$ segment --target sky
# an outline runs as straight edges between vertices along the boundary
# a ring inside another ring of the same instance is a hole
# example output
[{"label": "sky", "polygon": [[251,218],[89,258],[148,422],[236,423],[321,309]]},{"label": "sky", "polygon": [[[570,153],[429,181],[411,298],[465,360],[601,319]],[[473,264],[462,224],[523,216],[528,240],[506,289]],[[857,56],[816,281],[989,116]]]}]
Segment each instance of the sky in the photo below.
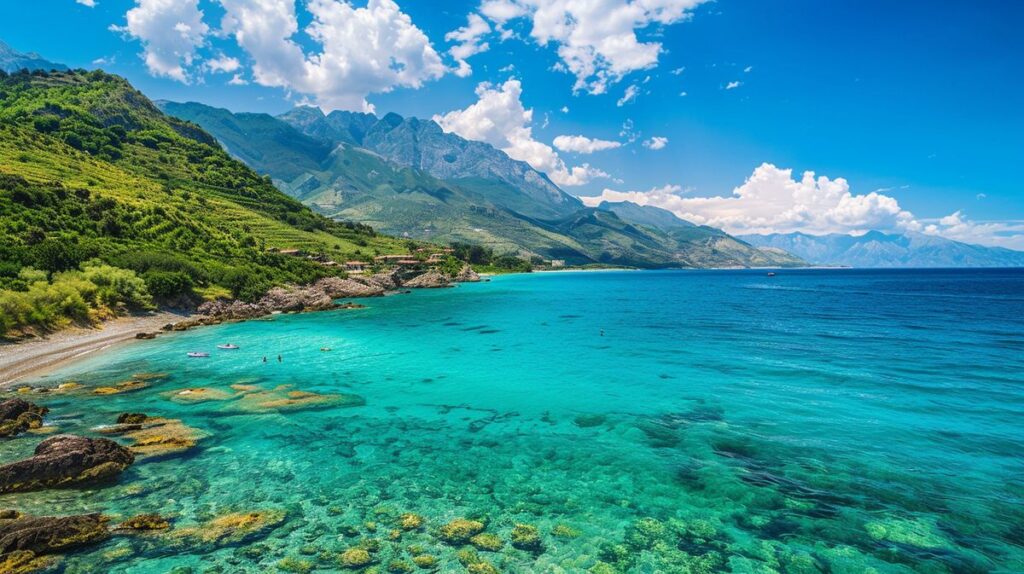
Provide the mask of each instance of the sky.
[{"label": "sky", "polygon": [[74,67],[99,68],[125,76],[151,98],[200,102],[237,111],[283,113],[297,104],[435,119],[446,130],[493,145],[528,163],[589,204],[622,199],[665,208],[684,218],[737,233],[804,232],[809,234],[917,231],[975,243],[1024,249],[1024,195],[1019,167],[1024,166],[1024,37],[1016,28],[1024,18],[1024,3],[995,1],[781,0],[351,0],[43,0],[0,5],[0,41]]}]

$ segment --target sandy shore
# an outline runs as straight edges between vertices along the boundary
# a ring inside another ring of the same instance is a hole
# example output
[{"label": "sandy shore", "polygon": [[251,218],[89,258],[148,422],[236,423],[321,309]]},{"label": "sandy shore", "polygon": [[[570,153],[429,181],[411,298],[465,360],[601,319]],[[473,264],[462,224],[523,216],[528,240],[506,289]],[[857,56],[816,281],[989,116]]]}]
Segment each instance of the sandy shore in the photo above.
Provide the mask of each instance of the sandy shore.
[{"label": "sandy shore", "polygon": [[106,322],[96,328],[77,328],[61,331],[44,338],[15,343],[0,343],[0,386],[7,385],[30,376],[37,376],[77,359],[117,344],[135,340],[136,333],[157,331],[164,325],[182,320],[186,315],[164,312],[141,316],[125,317]]}]

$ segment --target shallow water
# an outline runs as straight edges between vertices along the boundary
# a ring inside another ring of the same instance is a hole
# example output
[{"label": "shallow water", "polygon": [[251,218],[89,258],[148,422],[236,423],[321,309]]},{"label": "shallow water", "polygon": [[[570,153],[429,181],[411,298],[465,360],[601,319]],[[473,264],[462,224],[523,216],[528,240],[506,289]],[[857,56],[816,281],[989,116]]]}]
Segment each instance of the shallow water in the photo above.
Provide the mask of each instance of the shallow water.
[{"label": "shallow water", "polygon": [[[516,522],[537,526],[544,547],[539,552],[506,547],[479,555],[503,572],[933,572],[1024,572],[1024,273],[1017,271],[881,271],[815,270],[780,272],[776,278],[759,271],[569,273],[498,277],[491,282],[368,300],[366,309],[291,316],[201,329],[115,349],[32,383],[52,386],[71,379],[91,388],[126,380],[135,373],[168,373],[146,390],[96,397],[87,392],[30,396],[51,409],[48,421],[62,432],[88,434],[126,410],[177,418],[209,434],[189,455],[138,462],[113,486],[1,496],[0,505],[40,514],[99,512],[122,517],[149,511],[171,516],[178,530],[230,512],[273,508],[287,512],[284,523],[261,537],[234,545],[165,543],[168,536],[120,537],[65,559],[66,572],[271,572],[286,568],[338,571],[338,552],[372,538],[382,541],[374,556],[383,572],[393,559],[408,560],[410,544],[440,558],[442,572],[464,572],[454,548],[438,541],[436,528],[454,518],[475,516],[506,541]],[[207,387],[236,394],[234,384],[361,396],[366,405],[300,409],[255,408],[244,398],[193,403],[172,400],[181,388]],[[42,437],[26,435],[0,444],[0,461],[28,455]],[[394,521],[404,511],[423,515],[426,528],[390,539]],[[185,359],[193,349],[212,352],[210,359]],[[225,341],[241,345],[238,351],[217,351]]]}]

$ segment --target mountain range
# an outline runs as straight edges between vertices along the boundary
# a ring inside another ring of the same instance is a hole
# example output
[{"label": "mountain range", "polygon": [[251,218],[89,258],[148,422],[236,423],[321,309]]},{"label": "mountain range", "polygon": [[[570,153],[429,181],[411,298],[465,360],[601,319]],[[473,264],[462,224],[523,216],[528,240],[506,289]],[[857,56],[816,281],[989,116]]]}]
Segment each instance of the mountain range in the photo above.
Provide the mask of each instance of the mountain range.
[{"label": "mountain range", "polygon": [[471,141],[443,131],[436,122],[388,114],[380,118],[370,114],[336,111],[325,115],[318,108],[300,107],[278,117],[262,114],[236,113],[196,103],[157,102],[166,113],[198,124],[217,138],[227,151],[259,172],[269,175],[280,189],[330,217],[367,224],[388,234],[447,243],[460,242],[484,245],[498,251],[563,260],[571,264],[605,263],[649,267],[733,267],[801,265],[802,261],[776,249],[758,249],[717,229],[690,224],[667,211],[632,205],[606,205],[590,209],[528,165],[487,144]]},{"label": "mountain range", "polygon": [[877,231],[873,231],[857,236],[834,234],[817,236],[800,233],[740,236],[744,241],[760,247],[781,249],[813,264],[858,267],[882,268],[995,267],[1015,267],[1024,266],[1024,252],[997,247],[988,247],[960,242],[936,236],[917,233],[889,234]]},{"label": "mountain range", "polygon": [[24,69],[31,71],[38,70],[48,71],[52,70],[65,71],[69,69],[66,65],[48,61],[35,53],[26,53],[18,52],[2,41],[0,41],[0,69],[7,73],[12,73]]}]

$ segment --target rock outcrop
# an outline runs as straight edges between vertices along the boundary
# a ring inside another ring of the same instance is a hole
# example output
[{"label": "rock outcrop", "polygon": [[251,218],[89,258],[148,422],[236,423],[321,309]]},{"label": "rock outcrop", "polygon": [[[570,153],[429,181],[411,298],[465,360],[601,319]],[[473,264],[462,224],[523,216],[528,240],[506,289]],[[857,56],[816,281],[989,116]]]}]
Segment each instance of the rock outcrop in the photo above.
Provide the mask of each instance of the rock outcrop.
[{"label": "rock outcrop", "polygon": [[0,437],[10,437],[34,428],[42,427],[42,418],[48,412],[47,408],[39,406],[19,398],[13,398],[0,402]]},{"label": "rock outcrop", "polygon": [[118,475],[135,461],[135,456],[131,451],[108,439],[93,439],[70,435],[58,435],[46,439],[37,446],[32,457],[0,466],[0,493],[27,491],[45,488],[71,486],[98,482],[110,479]]},{"label": "rock outcrop", "polygon": [[328,277],[315,282],[314,287],[321,290],[330,297],[335,299],[359,297],[370,297],[383,295],[388,288],[372,280],[365,281],[361,281],[354,279],[344,279],[333,277]]},{"label": "rock outcrop", "polygon": [[0,511],[0,572],[11,573],[27,573],[43,569],[53,565],[57,559],[55,555],[83,546],[100,542],[108,538],[107,518],[99,514],[80,515],[57,517],[38,517],[25,515],[15,511]]},{"label": "rock outcrop", "polygon": [[481,282],[481,277],[469,265],[465,265],[454,278],[454,281],[459,282]]},{"label": "rock outcrop", "polygon": [[446,275],[436,272],[426,272],[404,283],[403,287],[414,288],[439,288],[450,287],[451,283]]}]

